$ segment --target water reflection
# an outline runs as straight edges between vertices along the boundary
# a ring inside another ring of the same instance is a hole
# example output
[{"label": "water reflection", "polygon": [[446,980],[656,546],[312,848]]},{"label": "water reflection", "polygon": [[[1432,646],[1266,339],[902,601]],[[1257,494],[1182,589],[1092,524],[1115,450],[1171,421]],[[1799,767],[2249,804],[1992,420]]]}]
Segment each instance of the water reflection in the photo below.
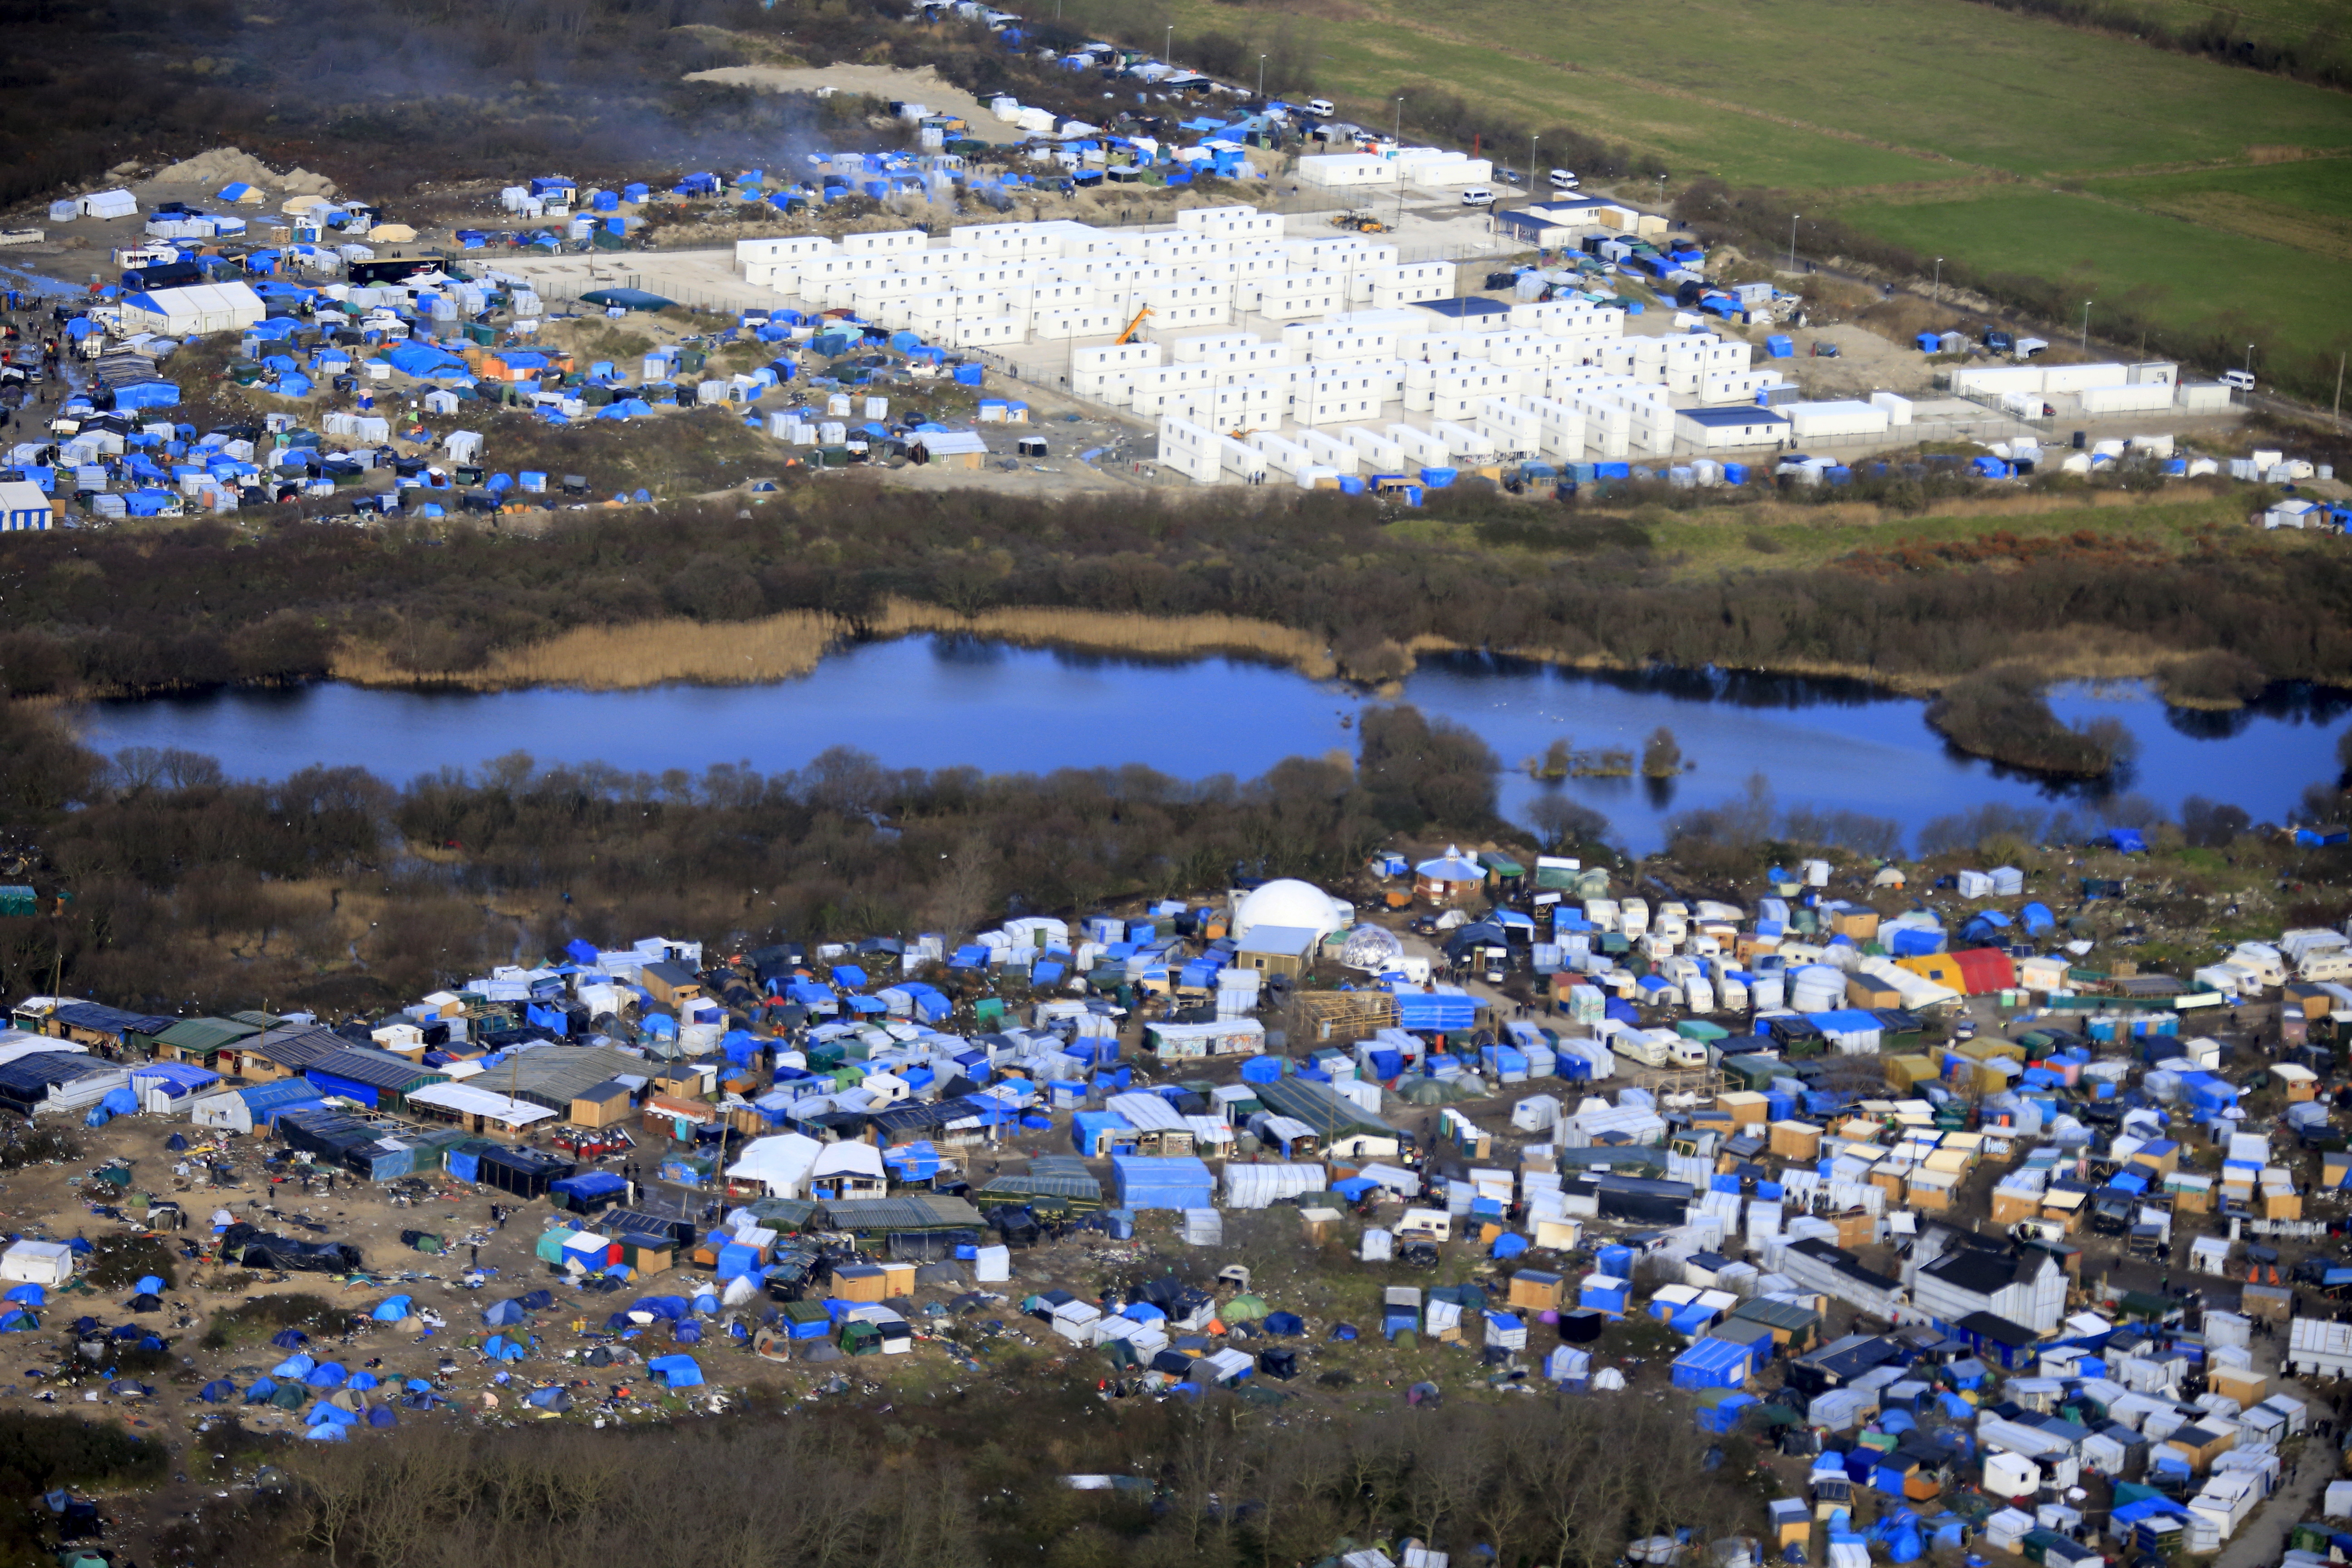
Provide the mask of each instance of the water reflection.
[{"label": "water reflection", "polygon": [[[518,749],[548,763],[604,762],[650,774],[740,759],[762,773],[800,767],[832,745],[856,747],[892,768],[962,766],[997,773],[1139,764],[1180,778],[1254,777],[1285,757],[1354,749],[1368,693],[1248,658],[1181,660],[1018,647],[966,637],[926,637],[850,647],[796,680],[748,688],[667,687],[630,692],[373,691],[338,685],[94,704],[80,712],[87,741],[105,752],[139,744],[210,752],[236,777],[279,777],[313,763],[362,765],[396,783],[443,767],[470,768]],[[1579,671],[1484,652],[1430,658],[1405,682],[1403,700],[1478,732],[1503,761],[1502,806],[1519,820],[1540,792],[1558,791],[1606,815],[1630,847],[1654,847],[1670,815],[1729,800],[1761,773],[1782,806],[1895,818],[1906,830],[1990,803],[2032,810],[2137,790],[2169,813],[2189,794],[2242,805],[2257,820],[2282,820],[2306,784],[2337,776],[2332,727],[2352,711],[2352,693],[2283,685],[2237,714],[2182,713],[2136,685],[2061,689],[2051,706],[2064,723],[2112,716],[2140,742],[2131,776],[2118,784],[2043,780],[1960,755],[1923,722],[1924,704],[1854,680],[1811,680],[1726,670]],[[1640,753],[1647,736],[1667,727],[1692,769],[1671,779],[1584,778],[1538,783],[1519,765],[1564,738],[1580,750]]]}]

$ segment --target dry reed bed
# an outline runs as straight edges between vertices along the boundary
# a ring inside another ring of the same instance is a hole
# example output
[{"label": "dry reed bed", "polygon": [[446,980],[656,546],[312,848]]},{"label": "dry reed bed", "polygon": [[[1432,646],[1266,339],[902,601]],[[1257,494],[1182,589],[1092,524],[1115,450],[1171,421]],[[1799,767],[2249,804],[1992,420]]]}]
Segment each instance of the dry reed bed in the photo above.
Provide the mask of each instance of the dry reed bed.
[{"label": "dry reed bed", "polygon": [[395,664],[382,647],[349,644],[335,656],[334,678],[369,686],[415,686],[424,682],[484,691],[549,685],[595,690],[630,689],[671,682],[751,685],[808,675],[849,629],[838,618],[814,612],[788,612],[749,622],[706,623],[680,618],[574,629],[547,640],[498,652],[482,668],[425,679]]},{"label": "dry reed bed", "polygon": [[792,679],[813,672],[824,655],[858,630],[882,637],[936,632],[967,635],[1029,647],[1053,646],[1173,658],[1231,653],[1263,658],[1322,679],[1337,674],[1337,666],[1320,638],[1274,624],[1221,615],[1160,619],[1142,615],[1063,608],[1004,609],[969,616],[935,605],[896,600],[863,628],[818,612],[791,612],[747,622],[705,623],[680,618],[574,629],[551,639],[499,652],[482,668],[425,678],[398,665],[381,646],[348,645],[335,657],[333,677],[358,685],[408,687],[429,683],[478,691],[551,685],[595,690],[630,689],[666,683],[756,684]]},{"label": "dry reed bed", "polygon": [[[428,684],[486,691],[543,686],[619,691],[673,682],[720,685],[758,684],[803,677],[852,635],[888,637],[930,633],[964,635],[1032,647],[1055,647],[1164,658],[1238,655],[1266,659],[1320,680],[1345,675],[1328,646],[1311,634],[1264,621],[1216,615],[1159,618],[1139,614],[1062,608],[1007,608],[969,616],[934,605],[896,599],[862,627],[818,612],[792,612],[749,622],[709,623],[671,618],[614,627],[582,627],[547,641],[498,653],[482,669],[425,679],[395,664],[380,647],[348,645],[334,659],[334,678],[362,686],[407,687]],[[2149,679],[2180,655],[2147,638],[2106,628],[2075,628],[2019,638],[2015,654],[2054,680]],[[1932,696],[1951,678],[1815,660],[1786,659],[1773,664],[1771,673],[1801,677],[1860,679],[1912,696]],[[1532,646],[1497,649],[1510,657],[1593,671],[1634,668],[1632,661]],[[1402,645],[1412,658],[1463,649],[1458,642],[1424,633]],[[1378,689],[1388,697],[1402,689],[1391,680]]]},{"label": "dry reed bed", "polygon": [[967,616],[934,605],[895,599],[870,627],[877,636],[895,636],[916,632],[948,632],[1001,640],[1026,647],[1055,646],[1169,658],[1191,658],[1219,654],[1244,654],[1283,664],[1316,679],[1328,679],[1338,668],[1324,640],[1307,632],[1259,620],[1219,615],[1171,617],[1057,607],[1006,608]]}]

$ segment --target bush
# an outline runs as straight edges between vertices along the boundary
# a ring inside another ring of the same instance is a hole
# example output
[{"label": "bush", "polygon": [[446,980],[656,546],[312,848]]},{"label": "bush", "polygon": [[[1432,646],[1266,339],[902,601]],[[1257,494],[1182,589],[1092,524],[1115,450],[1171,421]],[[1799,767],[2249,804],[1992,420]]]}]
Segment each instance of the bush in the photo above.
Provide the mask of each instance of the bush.
[{"label": "bush", "polygon": [[2037,675],[2021,666],[2000,665],[1950,684],[1927,710],[1927,721],[1958,749],[2002,763],[2039,773],[2081,778],[2105,777],[2128,752],[2129,734],[2113,719],[2095,720],[2074,729],[2062,724],[2049,708]]},{"label": "bush", "polygon": [[236,1307],[215,1310],[201,1342],[204,1349],[220,1350],[257,1338],[267,1338],[289,1327],[315,1334],[339,1332],[352,1314],[311,1293],[299,1292],[252,1298]]},{"label": "bush", "polygon": [[93,1243],[93,1253],[85,1260],[80,1272],[94,1286],[102,1290],[126,1290],[139,1279],[150,1276],[161,1277],[168,1289],[176,1289],[178,1258],[168,1244],[154,1237],[117,1235],[100,1237]]},{"label": "bush", "polygon": [[2170,662],[2159,668],[2158,683],[2167,701],[2176,705],[2217,708],[2236,708],[2260,696],[2269,682],[2260,666],[2244,655],[2231,650],[2212,649]]}]

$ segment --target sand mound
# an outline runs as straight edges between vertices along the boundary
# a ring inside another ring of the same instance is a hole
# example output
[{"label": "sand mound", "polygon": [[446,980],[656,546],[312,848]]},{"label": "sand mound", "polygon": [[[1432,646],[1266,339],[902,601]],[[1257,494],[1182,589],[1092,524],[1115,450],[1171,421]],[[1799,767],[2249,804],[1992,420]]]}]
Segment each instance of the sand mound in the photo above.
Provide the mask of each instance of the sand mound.
[{"label": "sand mound", "polygon": [[254,157],[235,147],[216,148],[159,170],[151,179],[159,184],[207,185],[216,188],[234,183],[243,183],[268,189],[282,190],[289,194],[331,195],[336,188],[331,179],[299,168],[281,175]]}]

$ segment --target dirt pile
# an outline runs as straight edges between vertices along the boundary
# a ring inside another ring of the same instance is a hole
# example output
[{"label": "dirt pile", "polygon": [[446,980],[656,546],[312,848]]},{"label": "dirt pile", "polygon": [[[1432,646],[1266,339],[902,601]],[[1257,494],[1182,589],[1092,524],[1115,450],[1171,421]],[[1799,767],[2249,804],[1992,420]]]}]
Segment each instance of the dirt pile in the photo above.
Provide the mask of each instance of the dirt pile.
[{"label": "dirt pile", "polygon": [[154,183],[220,186],[234,183],[242,183],[294,195],[333,195],[335,184],[325,176],[297,168],[282,174],[234,146],[213,149],[155,172]]}]

